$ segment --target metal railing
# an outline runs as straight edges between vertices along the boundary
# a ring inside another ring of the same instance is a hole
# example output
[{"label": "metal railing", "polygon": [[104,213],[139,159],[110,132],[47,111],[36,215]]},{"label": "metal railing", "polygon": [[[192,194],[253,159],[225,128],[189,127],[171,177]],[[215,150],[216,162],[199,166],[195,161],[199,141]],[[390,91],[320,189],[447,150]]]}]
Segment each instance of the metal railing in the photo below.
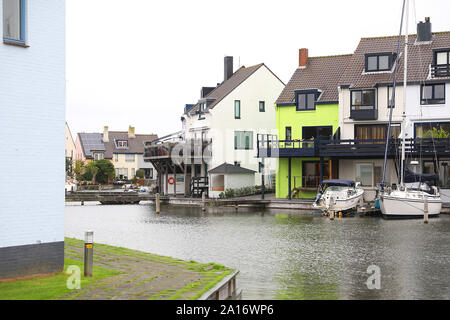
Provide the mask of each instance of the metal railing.
[{"label": "metal railing", "polygon": [[431,70],[431,76],[434,77],[439,77],[450,76],[450,64],[442,64],[438,65],[436,64],[432,64],[430,68]]}]

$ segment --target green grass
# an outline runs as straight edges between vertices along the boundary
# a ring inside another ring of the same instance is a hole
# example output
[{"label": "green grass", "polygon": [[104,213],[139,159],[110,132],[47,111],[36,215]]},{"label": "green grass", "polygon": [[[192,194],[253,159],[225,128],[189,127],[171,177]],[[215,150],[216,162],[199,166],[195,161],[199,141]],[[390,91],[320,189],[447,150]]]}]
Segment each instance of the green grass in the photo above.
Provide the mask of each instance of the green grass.
[{"label": "green grass", "polygon": [[65,294],[70,293],[76,289],[72,290],[68,289],[66,284],[67,280],[70,275],[66,274],[67,267],[71,265],[76,265],[80,267],[81,273],[81,288],[87,285],[92,284],[100,280],[120,273],[120,272],[97,266],[93,266],[93,277],[89,278],[84,277],[83,272],[83,264],[81,261],[69,259],[65,259],[65,266],[63,272],[49,276],[43,276],[22,280],[0,283],[0,300],[48,300],[57,299]]}]

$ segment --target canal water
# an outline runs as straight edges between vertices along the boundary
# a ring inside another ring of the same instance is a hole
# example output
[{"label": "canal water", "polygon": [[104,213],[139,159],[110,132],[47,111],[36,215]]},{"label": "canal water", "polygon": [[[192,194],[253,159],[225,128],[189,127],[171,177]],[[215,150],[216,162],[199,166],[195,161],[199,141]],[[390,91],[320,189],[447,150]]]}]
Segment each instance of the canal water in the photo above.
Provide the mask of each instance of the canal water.
[{"label": "canal water", "polygon": [[[243,299],[450,299],[450,215],[442,215],[426,224],[421,220],[405,220],[395,221],[372,217],[350,217],[331,221],[320,214],[290,210],[273,210],[267,211],[244,209],[209,208],[205,214],[198,207],[162,206],[161,213],[156,215],[153,204],[127,205],[101,205],[97,203],[86,203],[83,207],[78,203],[68,203],[65,208],[65,236],[83,239],[84,230],[93,230],[96,242],[125,247],[188,260],[219,263],[240,270],[238,285],[243,291]],[[373,272],[369,274],[367,270],[373,264],[380,269],[380,289],[369,289],[366,282]]]}]

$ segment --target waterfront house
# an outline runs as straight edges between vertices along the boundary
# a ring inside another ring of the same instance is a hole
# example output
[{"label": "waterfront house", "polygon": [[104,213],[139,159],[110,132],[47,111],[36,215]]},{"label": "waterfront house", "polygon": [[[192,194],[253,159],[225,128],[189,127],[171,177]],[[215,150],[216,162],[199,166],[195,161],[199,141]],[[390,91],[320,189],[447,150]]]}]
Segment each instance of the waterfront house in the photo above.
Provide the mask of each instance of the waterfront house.
[{"label": "waterfront house", "polygon": [[134,178],[136,174],[136,171],[140,169],[144,171],[145,178],[155,183],[156,177],[156,172],[152,164],[144,161],[143,157],[144,153],[144,145],[146,141],[153,141],[157,139],[157,135],[153,134],[135,134],[135,127],[129,126],[128,131],[109,131],[108,126],[104,126],[104,133],[78,133],[76,142],[77,152],[77,159],[87,163],[94,160],[107,159],[113,163],[115,170],[115,175],[117,179],[126,180]]},{"label": "waterfront house", "polygon": [[65,144],[65,0],[0,0],[0,34],[2,38],[0,45],[0,107],[1,111],[0,124],[3,142],[0,154],[0,164],[2,180],[0,187],[0,279],[63,271],[64,262],[64,194],[65,172],[63,156]]},{"label": "waterfront house", "polygon": [[[403,37],[400,46],[399,68],[397,76],[398,84],[396,91],[391,130],[392,143],[389,150],[389,158],[386,177],[386,183],[398,183],[398,167],[399,149],[399,141],[402,121],[406,127],[407,165],[416,172],[439,173],[441,187],[448,188],[449,175],[448,166],[450,159],[448,152],[448,140],[437,143],[432,141],[420,140],[430,128],[444,129],[450,135],[450,103],[444,92],[449,91],[450,68],[449,70],[450,32],[431,33],[431,23],[429,18],[417,25],[418,34],[409,36],[408,47],[407,89],[406,96],[407,101],[406,108],[403,99],[404,67],[404,47],[405,37]],[[366,190],[365,199],[374,199],[377,184],[381,183],[386,138],[390,107],[388,102],[391,98],[398,36],[362,38],[339,82],[339,104],[340,108],[339,123],[342,141],[338,143],[357,144],[351,149],[341,149],[339,154],[331,152],[339,161],[339,178],[360,181]],[[419,166],[411,166],[411,160],[419,160]]]},{"label": "waterfront house", "polygon": [[290,198],[294,197],[307,198],[314,197],[321,177],[330,178],[336,178],[338,174],[338,161],[319,157],[317,139],[328,139],[339,136],[339,105],[338,82],[352,55],[344,55],[317,57],[308,57],[308,49],[304,48],[299,50],[299,65],[275,103],[277,136],[259,136],[258,146],[267,150],[271,153],[264,156],[258,154],[264,158],[278,158],[279,163],[276,175],[276,198]]},{"label": "waterfront house", "polygon": [[[261,162],[256,157],[256,138],[258,134],[275,133],[275,115],[274,102],[284,87],[284,83],[263,63],[248,67],[241,66],[233,73],[233,57],[227,56],[224,60],[224,78],[222,82],[213,87],[202,87],[199,100],[194,104],[186,105],[181,119],[183,127],[182,142],[149,145],[146,154],[146,160],[153,162],[158,171],[162,173],[160,184],[162,192],[198,196],[204,191],[211,197],[218,197],[225,187],[221,184],[214,187],[211,183],[210,170],[214,173],[225,163],[234,167],[233,172],[240,171],[239,167],[254,173],[252,182],[248,179],[239,179],[237,184],[232,185],[237,188],[260,185],[264,173],[265,182],[270,184],[276,170],[276,159],[266,161],[264,169]],[[179,163],[175,163],[171,157],[174,153],[183,155]],[[174,177],[180,185],[173,181]],[[174,175],[181,175],[176,179]],[[221,175],[230,174],[226,172]]]}]

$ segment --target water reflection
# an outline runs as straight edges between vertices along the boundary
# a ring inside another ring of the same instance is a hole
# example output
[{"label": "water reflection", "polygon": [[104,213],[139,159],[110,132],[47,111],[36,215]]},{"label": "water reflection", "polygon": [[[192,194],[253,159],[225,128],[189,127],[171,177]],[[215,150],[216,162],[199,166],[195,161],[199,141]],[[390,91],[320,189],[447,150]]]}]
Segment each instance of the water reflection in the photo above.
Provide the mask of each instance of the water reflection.
[{"label": "water reflection", "polygon": [[[152,204],[117,206],[86,205],[68,204],[66,208],[66,236],[81,238],[85,230],[94,229],[96,241],[189,260],[220,263],[240,270],[239,282],[245,299],[448,299],[450,295],[450,249],[450,216],[443,215],[438,219],[432,219],[426,226],[419,220],[397,221],[387,221],[377,218],[353,217],[331,221],[316,214],[295,212],[291,210],[259,211],[240,209],[237,213],[234,208],[209,208],[205,214],[200,208],[163,206],[161,214],[156,214]],[[367,267],[372,264],[379,266],[381,270],[381,290],[369,290],[366,285],[367,277]]]}]

